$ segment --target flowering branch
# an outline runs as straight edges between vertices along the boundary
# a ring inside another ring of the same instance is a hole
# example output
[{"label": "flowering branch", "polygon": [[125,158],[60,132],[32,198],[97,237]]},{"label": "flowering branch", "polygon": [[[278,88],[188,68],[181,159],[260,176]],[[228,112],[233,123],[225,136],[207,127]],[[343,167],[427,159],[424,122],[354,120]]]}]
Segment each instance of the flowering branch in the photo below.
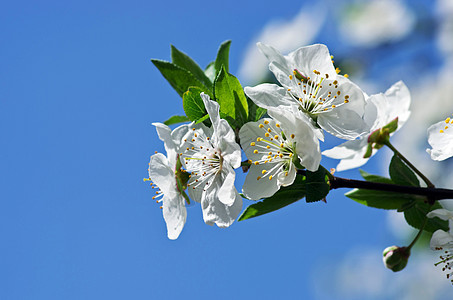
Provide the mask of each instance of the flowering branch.
[{"label": "flowering branch", "polygon": [[[375,182],[361,180],[349,179],[330,175],[329,178],[330,189],[349,188],[353,188],[369,190],[384,191],[399,193],[404,194],[409,194],[428,197],[434,201],[438,200],[447,199],[453,199],[453,190],[451,189],[424,187],[407,186],[395,184]],[[305,170],[297,170],[297,174],[302,175],[306,175],[307,171]]]}]

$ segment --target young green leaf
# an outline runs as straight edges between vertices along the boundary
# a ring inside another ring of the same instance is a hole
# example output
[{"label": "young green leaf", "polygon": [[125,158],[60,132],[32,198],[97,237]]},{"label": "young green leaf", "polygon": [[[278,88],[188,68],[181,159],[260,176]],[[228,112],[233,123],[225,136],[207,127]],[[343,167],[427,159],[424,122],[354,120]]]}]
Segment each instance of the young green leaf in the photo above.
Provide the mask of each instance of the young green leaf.
[{"label": "young green leaf", "polygon": [[413,195],[397,193],[384,191],[380,191],[361,189],[354,189],[344,194],[345,196],[357,202],[366,206],[375,208],[392,210],[393,209],[398,209],[409,202],[416,200]]},{"label": "young green leaf", "polygon": [[186,122],[188,122],[191,120],[186,116],[182,116],[176,115],[171,117],[163,123],[168,126],[175,124]]},{"label": "young green leaf", "polygon": [[188,71],[193,75],[210,90],[212,89],[212,81],[205,75],[204,71],[200,68],[196,62],[191,59],[188,55],[182,52],[172,45],[171,46],[171,53],[172,63]]},{"label": "young green leaf", "polygon": [[391,179],[377,175],[374,175],[362,170],[359,170],[362,177],[367,181],[372,182],[383,183],[392,184],[394,183]]},{"label": "young green leaf", "polygon": [[[425,221],[426,215],[429,211],[443,207],[440,204],[436,202],[432,207],[427,203],[421,201],[417,201],[415,205],[408,209],[404,211],[404,216],[408,224],[415,228],[420,229]],[[449,229],[448,225],[448,221],[442,220],[436,217],[432,218],[428,218],[425,225],[424,230],[432,233],[439,229],[446,231]]]},{"label": "young green leaf", "polygon": [[231,41],[229,40],[224,42],[220,45],[214,65],[216,77],[222,69],[222,65],[224,67],[227,72],[229,72],[229,51],[231,43]]},{"label": "young green leaf", "polygon": [[241,215],[237,221],[241,221],[255,217],[272,212],[284,207],[297,201],[301,199],[305,196],[305,177],[301,175],[297,175],[295,181],[291,186],[283,187],[272,196],[249,206],[246,209]]},{"label": "young green leaf", "polygon": [[316,172],[311,172],[307,170],[306,175],[306,202],[314,202],[322,200],[326,197],[330,190],[330,185],[326,182],[328,182],[328,177],[327,173],[328,171],[321,166]]},{"label": "young green leaf", "polygon": [[203,101],[200,95],[200,93],[204,91],[197,87],[190,87],[188,91],[183,94],[183,107],[186,114],[188,118],[192,121],[197,121],[202,118],[204,118],[207,114]]},{"label": "young green leaf", "polygon": [[176,91],[181,97],[191,86],[199,87],[201,90],[212,97],[212,91],[201,82],[192,74],[188,71],[180,67],[175,64],[165,61],[161,60],[152,59],[153,64],[156,66],[164,77]]},{"label": "young green leaf", "polygon": [[410,186],[414,186],[419,187],[420,185],[418,178],[415,174],[398,156],[394,155],[391,160],[389,167],[389,173],[392,180],[395,184]]},{"label": "young green leaf", "polygon": [[248,110],[248,121],[255,122],[261,119],[261,116],[262,118],[265,113],[266,115],[267,110],[258,106],[248,97],[245,98],[247,98]]},{"label": "young green leaf", "polygon": [[248,118],[248,105],[247,100],[242,87],[237,78],[227,72],[224,67],[220,72],[216,78],[214,85],[215,97],[220,106],[220,112],[230,117],[235,120],[234,124],[229,125],[235,125],[234,128],[239,127],[243,124],[247,122]]}]

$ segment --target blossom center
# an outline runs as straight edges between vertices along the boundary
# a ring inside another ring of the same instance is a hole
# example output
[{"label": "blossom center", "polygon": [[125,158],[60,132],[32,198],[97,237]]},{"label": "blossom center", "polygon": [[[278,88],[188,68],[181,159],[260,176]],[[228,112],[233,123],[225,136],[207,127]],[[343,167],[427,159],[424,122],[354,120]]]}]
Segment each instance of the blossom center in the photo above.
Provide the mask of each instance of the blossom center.
[{"label": "blossom center", "polygon": [[269,121],[265,120],[262,124],[259,124],[259,128],[265,130],[264,136],[257,138],[256,142],[252,142],[250,145],[253,149],[253,153],[261,158],[251,162],[255,165],[269,165],[269,170],[263,169],[262,172],[262,176],[258,176],[257,180],[264,178],[271,180],[276,177],[274,175],[284,172],[284,176],[288,176],[288,172],[295,152],[295,148],[294,133],[287,137],[281,129],[280,124],[272,125]]},{"label": "blossom center", "polygon": [[215,178],[222,170],[223,162],[224,160],[221,151],[211,143],[211,139],[205,135],[203,131],[196,131],[193,128],[194,132],[192,139],[189,142],[186,138],[184,141],[189,143],[186,149],[184,161],[186,169],[190,172],[188,187],[192,187],[193,189],[202,188],[204,192],[211,185]]},{"label": "blossom center", "polygon": [[306,76],[296,69],[294,69],[292,74],[288,76],[291,81],[291,87],[287,89],[287,93],[290,97],[299,107],[299,109],[308,114],[315,119],[317,115],[331,111],[337,107],[341,106],[349,102],[349,95],[343,95],[339,88],[339,81],[329,79],[329,75],[327,74],[322,75],[319,71],[313,70],[312,76]]}]

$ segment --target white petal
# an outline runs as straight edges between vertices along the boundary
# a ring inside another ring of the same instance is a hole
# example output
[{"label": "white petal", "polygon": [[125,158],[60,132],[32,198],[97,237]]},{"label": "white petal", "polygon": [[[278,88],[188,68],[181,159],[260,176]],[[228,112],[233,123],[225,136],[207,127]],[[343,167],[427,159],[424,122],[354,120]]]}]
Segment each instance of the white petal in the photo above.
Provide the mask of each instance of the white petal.
[{"label": "white petal", "polygon": [[240,167],[241,163],[241,151],[240,146],[236,142],[236,138],[234,132],[226,120],[222,119],[219,125],[218,130],[216,133],[215,139],[213,139],[213,143],[217,143],[217,147],[222,153],[224,159],[224,163],[231,165],[234,169]]},{"label": "white petal", "polygon": [[169,196],[165,195],[162,200],[163,200],[163,214],[166,224],[167,228],[167,232],[168,238],[173,240],[178,238],[183,228],[186,221],[187,215],[185,204],[185,200],[183,196],[178,193],[173,196],[169,195]]},{"label": "white petal", "polygon": [[274,195],[276,191],[278,191],[280,187],[276,178],[270,180],[266,177],[262,178],[258,180],[258,177],[263,177],[262,170],[269,170],[277,164],[271,163],[265,163],[267,164],[252,165],[249,170],[244,183],[242,187],[242,191],[245,196],[249,199],[254,200],[258,200],[262,198],[266,198]]},{"label": "white petal", "polygon": [[[200,203],[202,198],[203,190],[202,188],[196,188],[188,187],[188,192],[190,199],[191,199],[199,203]],[[190,181],[189,182],[190,184]]]},{"label": "white petal", "polygon": [[169,163],[169,165],[173,167],[176,166],[176,161],[177,155],[180,151],[180,148],[182,144],[182,140],[183,136],[187,133],[189,128],[187,124],[179,126],[172,131],[167,125],[160,123],[151,123],[155,126],[160,140],[164,141],[164,146],[166,150]]},{"label": "white petal", "polygon": [[[342,159],[339,163],[336,168],[337,171],[342,171],[350,169],[359,167],[365,164],[369,160],[362,157],[366,154],[367,146],[367,137],[362,139],[348,141],[340,145],[328,150],[323,151],[322,154],[328,157],[336,159]],[[372,156],[377,152],[373,151]]]},{"label": "white petal", "polygon": [[322,44],[317,44],[304,47],[300,48],[290,53],[288,57],[292,62],[295,69],[297,69],[302,73],[308,76],[313,76],[313,71],[316,70],[320,72],[322,77],[325,77],[325,74],[328,74],[331,79],[335,78],[337,75],[334,67],[332,61],[328,48]]},{"label": "white petal", "polygon": [[344,107],[339,107],[327,113],[320,114],[318,117],[318,125],[326,131],[335,136],[339,138],[350,140],[354,139],[367,132],[369,128],[360,115],[353,111],[352,110],[342,109]]},{"label": "white petal", "polygon": [[394,119],[394,118],[398,117],[398,129],[406,122],[410,115],[410,111],[409,109],[411,101],[411,98],[409,90],[405,84],[401,81],[399,81],[393,85],[385,92],[385,96],[386,96],[389,102],[389,115],[390,117],[387,123]]},{"label": "white petal", "polygon": [[217,138],[221,137],[229,142],[234,142],[235,138],[234,132],[226,120],[221,119],[219,114],[220,106],[217,102],[210,100],[209,96],[201,92],[201,96],[205,105],[207,111],[210,117],[212,123],[213,133],[213,138]]},{"label": "white petal", "polygon": [[[218,126],[219,120],[220,122],[219,111],[219,107],[220,107],[218,103],[210,99],[209,95],[206,94],[202,92],[200,95],[204,103],[205,107],[207,111],[210,116],[212,123],[214,126],[214,127]],[[212,114],[212,118],[211,116]]]},{"label": "white petal", "polygon": [[169,195],[176,192],[176,181],[173,169],[168,165],[168,160],[162,153],[158,153],[150,157],[149,176],[152,181],[158,186],[165,195]]},{"label": "white petal", "polygon": [[439,219],[446,220],[453,219],[453,212],[445,209],[435,209],[427,214],[427,217],[431,218],[436,217],[441,218]]},{"label": "white petal", "polygon": [[438,250],[438,248],[449,248],[453,247],[453,236],[448,233],[444,231],[439,229],[433,233],[430,243],[430,247],[434,250]]},{"label": "white petal", "polygon": [[218,196],[218,192],[220,189],[222,182],[219,180],[214,180],[213,184],[203,193],[201,204],[203,213],[203,217],[206,224],[211,225],[215,224],[219,227],[224,228],[230,226],[238,216],[242,209],[242,198],[236,190],[235,196],[235,200],[231,206],[226,205],[219,201]]},{"label": "white petal", "polygon": [[289,75],[292,75],[293,70],[291,65],[287,58],[282,55],[279,51],[271,46],[261,43],[257,43],[258,48],[259,48],[269,61],[269,68],[273,73],[279,82],[283,85],[287,87],[290,85]]},{"label": "white petal", "polygon": [[265,118],[257,122],[249,122],[243,125],[240,130],[239,135],[241,146],[245,153],[248,159],[253,161],[257,161],[264,157],[262,153],[255,154],[253,150],[258,149],[250,144],[252,143],[256,143],[258,137],[264,137],[266,132],[266,128],[259,128],[259,124],[265,121],[270,122],[275,129],[275,121],[269,118]]},{"label": "white petal", "polygon": [[293,105],[293,101],[290,98],[286,97],[286,89],[274,84],[269,84],[265,83],[254,87],[245,87],[244,90],[248,97],[250,97],[255,104],[263,108],[267,109],[280,106],[289,106]]},{"label": "white petal", "polygon": [[225,164],[222,169],[222,173],[220,174],[222,178],[222,184],[218,192],[220,202],[221,202],[226,205],[231,206],[234,202],[236,197],[237,191],[234,184],[235,180],[235,173],[234,171],[229,165]]}]

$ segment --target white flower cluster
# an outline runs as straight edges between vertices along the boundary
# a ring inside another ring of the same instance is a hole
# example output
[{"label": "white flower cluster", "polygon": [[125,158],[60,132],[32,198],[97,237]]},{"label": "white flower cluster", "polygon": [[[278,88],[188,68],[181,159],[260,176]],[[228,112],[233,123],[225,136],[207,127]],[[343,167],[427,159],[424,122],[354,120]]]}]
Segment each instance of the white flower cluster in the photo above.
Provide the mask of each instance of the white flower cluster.
[{"label": "white flower cluster", "polygon": [[248,97],[258,106],[267,109],[267,117],[255,122],[245,123],[236,134],[226,120],[220,118],[219,104],[203,93],[201,95],[212,126],[207,128],[203,123],[183,125],[171,131],[166,125],[155,123],[160,139],[164,142],[168,157],[158,153],[151,157],[149,167],[149,178],[160,190],[157,196],[161,203],[170,239],[177,239],[186,221],[185,203],[191,199],[201,203],[204,221],[208,224],[223,227],[230,226],[242,210],[242,199],[235,187],[235,169],[241,167],[241,148],[246,154],[250,167],[242,189],[243,196],[249,199],[256,200],[272,196],[282,187],[293,184],[298,169],[303,168],[313,172],[318,170],[321,159],[320,141],[324,141],[324,131],[347,141],[341,145],[321,153],[332,158],[341,159],[337,170],[345,170],[363,165],[368,160],[363,158],[370,134],[398,117],[398,129],[405,123],[409,116],[410,94],[404,83],[398,82],[383,94],[368,96],[346,76],[339,75],[339,70],[334,67],[331,56],[326,46],[319,44],[300,48],[285,56],[271,46],[258,43],[259,48],[269,61],[269,67],[280,84],[262,84],[244,89]]}]

